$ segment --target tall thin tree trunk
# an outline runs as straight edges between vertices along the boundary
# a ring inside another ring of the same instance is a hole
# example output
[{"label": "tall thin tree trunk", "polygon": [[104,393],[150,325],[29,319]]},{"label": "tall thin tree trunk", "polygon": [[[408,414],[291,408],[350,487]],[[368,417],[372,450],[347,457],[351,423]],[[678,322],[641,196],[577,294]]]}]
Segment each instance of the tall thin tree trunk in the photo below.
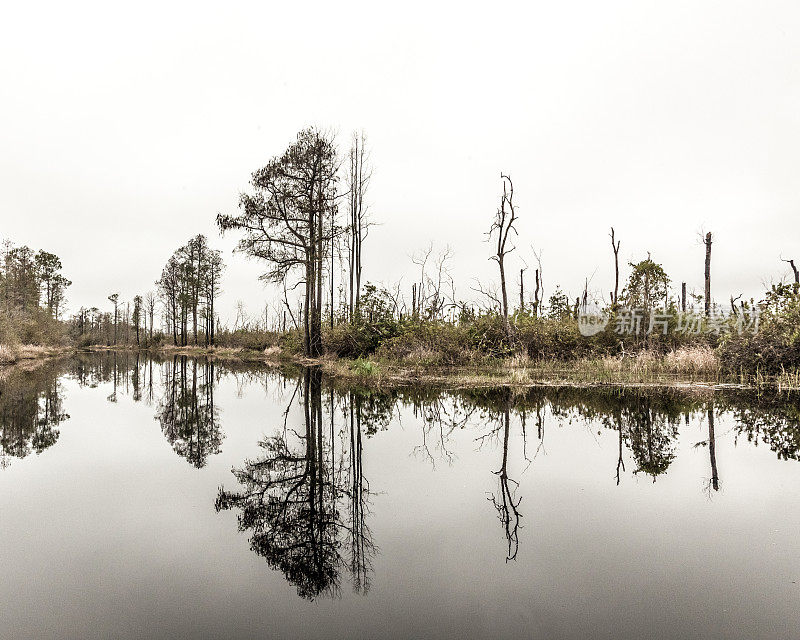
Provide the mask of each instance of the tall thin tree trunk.
[{"label": "tall thin tree trunk", "polygon": [[618,302],[619,280],[619,263],[618,256],[620,245],[620,241],[615,241],[615,231],[613,227],[611,227],[611,244],[614,255],[615,269],[615,283],[613,297],[612,301],[615,308]]},{"label": "tall thin tree trunk", "polygon": [[704,281],[705,285],[705,315],[710,317],[711,307],[711,256],[712,236],[711,232],[708,232],[705,237],[704,243],[706,248],[705,259],[705,277]]},{"label": "tall thin tree trunk", "polygon": [[714,411],[713,404],[708,410],[708,421],[709,443],[709,451],[711,470],[711,480],[712,486],[715,491],[719,491],[719,481],[716,461]]}]

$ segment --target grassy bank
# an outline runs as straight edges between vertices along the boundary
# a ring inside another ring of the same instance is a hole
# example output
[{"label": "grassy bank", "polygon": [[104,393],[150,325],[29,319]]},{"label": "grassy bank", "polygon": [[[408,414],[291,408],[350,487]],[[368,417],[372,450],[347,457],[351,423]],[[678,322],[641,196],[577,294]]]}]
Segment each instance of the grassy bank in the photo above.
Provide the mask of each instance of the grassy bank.
[{"label": "grassy bank", "polygon": [[549,386],[596,386],[601,385],[671,387],[722,387],[800,389],[800,374],[790,373],[775,376],[743,375],[734,376],[724,372],[712,350],[707,349],[679,350],[662,355],[644,351],[629,357],[588,357],[570,361],[534,359],[519,356],[484,362],[480,365],[469,365],[448,367],[417,365],[385,360],[323,358],[317,361],[326,373],[339,379],[355,381],[372,386],[387,386],[410,383],[436,384],[451,387],[474,388],[502,385],[516,387]]},{"label": "grassy bank", "polygon": [[0,366],[7,365],[11,365],[24,362],[40,360],[63,355],[68,354],[74,351],[73,347],[55,346],[29,345],[6,345],[0,344]]},{"label": "grassy bank", "polygon": [[[611,314],[604,329],[587,336],[581,333],[577,318],[568,314],[540,316],[526,311],[513,314],[508,328],[497,313],[464,313],[450,320],[397,316],[378,304],[353,319],[323,325],[321,339],[324,355],[316,360],[304,357],[304,338],[299,328],[279,332],[256,327],[218,331],[215,347],[203,347],[204,334],[189,337],[202,346],[171,346],[176,337],[157,332],[141,339],[148,344],[144,348],[131,344],[112,346],[92,345],[90,336],[77,334],[70,342],[75,350],[141,350],[164,357],[179,355],[212,357],[220,360],[267,363],[275,366],[320,365],[330,376],[377,386],[413,383],[446,384],[450,386],[532,385],[732,385],[800,389],[800,296],[789,286],[771,290],[761,305],[759,330],[741,330],[744,309],[715,323],[712,318],[701,318],[695,331],[680,330],[687,318],[673,310],[666,330],[632,334],[616,330],[622,316]],[[21,347],[0,347],[0,364],[64,353],[69,347]]]},{"label": "grassy bank", "polygon": [[[445,366],[415,361],[380,358],[341,358],[331,354],[313,360],[275,346],[260,350],[239,347],[163,346],[142,351],[164,359],[179,356],[212,358],[224,362],[258,363],[278,368],[288,368],[300,366],[318,366],[328,375],[338,380],[374,387],[390,387],[417,384],[426,384],[452,388],[479,388],[495,386],[529,387],[538,386],[594,386],[603,385],[669,387],[723,387],[800,389],[800,376],[792,374],[774,376],[752,375],[731,375],[722,368],[714,350],[708,347],[681,348],[662,354],[646,350],[624,356],[588,357],[566,361],[551,359],[534,359],[520,355],[502,358],[485,358],[478,362]],[[86,346],[80,351],[131,351],[130,346]]]}]

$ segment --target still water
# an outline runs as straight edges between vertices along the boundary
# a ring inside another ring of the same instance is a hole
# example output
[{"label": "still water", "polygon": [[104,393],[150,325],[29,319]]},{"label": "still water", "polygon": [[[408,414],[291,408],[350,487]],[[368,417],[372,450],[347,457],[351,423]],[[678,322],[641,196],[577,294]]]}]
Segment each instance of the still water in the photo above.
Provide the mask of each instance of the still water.
[{"label": "still water", "polygon": [[533,389],[517,395],[502,389],[443,393],[430,388],[377,393],[332,385],[313,369],[282,375],[268,369],[183,358],[156,361],[130,354],[94,354],[5,375],[0,382],[0,638],[747,638],[800,638],[800,396],[770,394],[650,392],[603,389]]}]

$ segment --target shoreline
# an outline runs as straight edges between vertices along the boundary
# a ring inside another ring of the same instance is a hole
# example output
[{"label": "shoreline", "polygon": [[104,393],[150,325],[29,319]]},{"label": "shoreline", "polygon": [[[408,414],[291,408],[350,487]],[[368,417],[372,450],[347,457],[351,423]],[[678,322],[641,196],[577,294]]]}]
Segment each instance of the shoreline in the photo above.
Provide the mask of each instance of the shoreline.
[{"label": "shoreline", "polygon": [[736,380],[719,372],[712,373],[700,371],[680,372],[666,370],[662,361],[656,360],[643,367],[636,361],[585,359],[572,362],[540,361],[512,358],[465,366],[446,367],[363,359],[353,360],[329,356],[313,359],[288,353],[276,348],[260,351],[237,348],[193,346],[181,347],[137,348],[126,345],[92,345],[83,347],[17,347],[13,361],[0,359],[0,371],[31,368],[39,362],[85,353],[119,352],[142,353],[163,358],[179,356],[212,358],[221,362],[262,365],[278,369],[307,366],[319,366],[325,375],[339,382],[378,388],[394,388],[416,386],[433,386],[446,389],[475,389],[495,387],[525,388],[540,387],[666,389],[701,392],[711,392],[724,389],[792,391],[800,390],[800,381],[797,375],[775,378]]}]

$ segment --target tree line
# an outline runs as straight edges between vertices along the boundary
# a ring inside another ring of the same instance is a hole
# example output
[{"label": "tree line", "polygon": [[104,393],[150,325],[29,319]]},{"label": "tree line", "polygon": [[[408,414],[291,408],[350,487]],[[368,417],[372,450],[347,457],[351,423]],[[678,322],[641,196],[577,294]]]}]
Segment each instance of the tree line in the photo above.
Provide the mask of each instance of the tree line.
[{"label": "tree line", "polygon": [[[219,320],[215,305],[221,292],[221,279],[225,266],[221,251],[211,248],[205,235],[196,235],[175,251],[167,261],[157,282],[155,291],[134,295],[131,301],[123,301],[118,292],[108,295],[111,309],[105,312],[96,307],[81,308],[71,321],[77,339],[86,344],[156,346],[171,338],[172,345],[179,346],[197,345],[214,346]],[[159,309],[162,322],[158,327],[155,320]]]},{"label": "tree line", "polygon": [[[316,358],[331,346],[323,341],[324,327],[331,336],[338,325],[372,327],[379,321],[472,323],[486,316],[499,319],[505,343],[513,343],[520,318],[575,319],[593,303],[613,315],[624,307],[639,307],[648,315],[658,309],[683,311],[700,303],[706,316],[722,309],[712,302],[711,275],[712,233],[704,234],[703,294],[688,293],[684,281],[678,300],[672,296],[671,281],[663,267],[650,257],[629,264],[630,276],[623,286],[619,258],[621,242],[613,226],[610,232],[615,284],[607,299],[589,290],[589,277],[576,297],[556,287],[546,299],[541,254],[534,253],[533,285],[526,288],[528,265],[520,255],[516,265],[510,263],[520,222],[512,179],[506,172],[500,175],[501,194],[486,235],[492,247],[487,256],[497,264],[499,285],[478,283],[471,289],[479,295],[469,301],[458,298],[450,266],[453,255],[449,248],[437,254],[431,246],[411,258],[418,274],[405,292],[399,283],[380,287],[365,281],[363,269],[364,247],[371,225],[367,193],[373,173],[365,134],[354,133],[344,153],[331,132],[312,127],[299,132],[294,142],[250,176],[251,189],[240,196],[238,213],[217,215],[219,232],[238,234],[238,251],[263,263],[262,280],[277,286],[283,300],[271,310],[275,320],[270,326],[268,309],[257,331],[300,334],[303,354]],[[174,251],[165,264],[153,290],[124,301],[117,291],[109,295],[110,308],[81,308],[68,323],[73,336],[82,344],[134,344],[147,347],[171,342],[174,346],[215,346],[221,328],[228,334],[253,332],[241,303],[232,332],[221,326],[216,308],[225,265],[219,250],[211,248],[206,237],[198,234]],[[57,321],[64,308],[69,281],[61,273],[61,262],[54,254],[6,245],[0,274],[0,290],[5,318],[43,311]],[[741,296],[731,296],[729,313],[734,315],[757,303],[741,301]],[[797,295],[800,276],[793,260],[786,260],[794,274],[793,294]],[[364,331],[346,338],[351,341],[365,338]]]},{"label": "tree line", "polygon": [[48,337],[47,332],[52,332],[57,323],[66,304],[66,291],[72,283],[62,274],[62,263],[57,255],[43,250],[35,251],[27,246],[15,246],[7,240],[3,245],[0,261],[0,342],[6,343],[20,341],[32,342]]}]

